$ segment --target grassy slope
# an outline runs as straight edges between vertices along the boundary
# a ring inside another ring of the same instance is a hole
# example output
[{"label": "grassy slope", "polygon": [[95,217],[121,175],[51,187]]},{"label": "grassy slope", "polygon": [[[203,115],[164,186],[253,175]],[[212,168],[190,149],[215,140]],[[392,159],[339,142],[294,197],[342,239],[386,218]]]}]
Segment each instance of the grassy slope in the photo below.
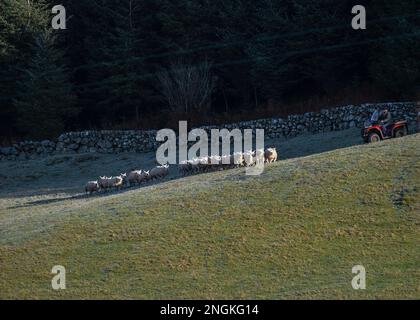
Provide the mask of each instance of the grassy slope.
[{"label": "grassy slope", "polygon": [[[260,177],[247,177],[240,169],[191,177],[109,196],[66,200],[23,207],[0,207],[0,298],[201,298],[214,299],[271,298],[420,298],[420,192],[420,134],[368,146],[358,146],[303,158],[281,161],[268,167]],[[51,289],[51,267],[58,264],[67,268],[67,290],[56,292]],[[357,263],[367,268],[367,291],[356,291],[351,288],[352,268]]]}]

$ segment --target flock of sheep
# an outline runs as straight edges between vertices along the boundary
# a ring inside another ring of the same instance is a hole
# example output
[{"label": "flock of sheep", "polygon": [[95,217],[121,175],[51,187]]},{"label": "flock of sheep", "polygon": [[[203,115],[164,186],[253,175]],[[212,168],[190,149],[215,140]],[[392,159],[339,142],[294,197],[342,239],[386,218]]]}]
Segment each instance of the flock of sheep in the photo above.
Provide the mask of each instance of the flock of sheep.
[{"label": "flock of sheep", "polygon": [[232,154],[234,155],[218,156],[210,156],[198,158],[181,162],[179,166],[179,171],[182,176],[213,171],[235,168],[244,166],[249,167],[259,164],[269,163],[277,161],[277,152],[275,148],[269,148],[265,150],[261,149],[255,151],[239,152]]},{"label": "flock of sheep", "polygon": [[100,190],[120,189],[125,186],[130,186],[147,182],[159,179],[166,177],[169,173],[169,165],[162,166],[158,166],[152,169],[147,171],[141,170],[133,170],[128,173],[122,173],[118,176],[110,177],[102,176],[96,181],[90,181],[86,183],[85,189],[86,193],[93,194],[91,193],[102,191]]},{"label": "flock of sheep", "polygon": [[[179,164],[179,173],[183,176],[200,173],[233,168],[246,166],[249,167],[259,164],[270,163],[277,161],[277,152],[275,148],[269,148],[265,150],[261,149],[255,151],[237,152],[232,155],[220,156],[214,156],[195,158],[191,160],[184,161]],[[88,181],[85,187],[85,191],[90,194],[103,190],[120,189],[126,186],[138,185],[147,182],[164,178],[169,174],[169,165],[165,165],[155,167],[149,171],[139,170],[133,170],[128,173],[123,173],[118,176],[110,177],[102,176],[96,181]]]}]

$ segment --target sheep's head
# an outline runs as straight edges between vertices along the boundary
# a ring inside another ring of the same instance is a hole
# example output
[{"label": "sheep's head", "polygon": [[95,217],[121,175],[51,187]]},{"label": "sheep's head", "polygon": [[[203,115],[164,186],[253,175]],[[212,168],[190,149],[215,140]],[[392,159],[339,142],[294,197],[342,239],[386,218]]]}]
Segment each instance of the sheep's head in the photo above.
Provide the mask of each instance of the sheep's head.
[{"label": "sheep's head", "polygon": [[122,174],[119,176],[122,178],[123,182],[127,184],[129,181],[126,173]]}]

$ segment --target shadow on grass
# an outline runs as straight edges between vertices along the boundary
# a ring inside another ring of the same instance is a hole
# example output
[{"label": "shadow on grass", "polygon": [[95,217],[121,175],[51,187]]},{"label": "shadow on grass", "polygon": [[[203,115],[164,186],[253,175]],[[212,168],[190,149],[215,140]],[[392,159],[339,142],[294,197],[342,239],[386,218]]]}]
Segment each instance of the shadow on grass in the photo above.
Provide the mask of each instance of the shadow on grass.
[{"label": "shadow on grass", "polygon": [[46,205],[51,204],[58,203],[70,200],[75,200],[99,198],[104,198],[110,196],[121,194],[131,191],[153,186],[158,185],[164,182],[172,181],[178,179],[175,177],[166,179],[142,185],[128,186],[117,190],[101,191],[94,193],[90,194],[84,193],[80,193],[73,195],[69,195],[61,197],[45,199],[41,199],[27,202],[25,204],[13,206],[8,207],[7,209],[11,209],[26,208],[39,205]]}]

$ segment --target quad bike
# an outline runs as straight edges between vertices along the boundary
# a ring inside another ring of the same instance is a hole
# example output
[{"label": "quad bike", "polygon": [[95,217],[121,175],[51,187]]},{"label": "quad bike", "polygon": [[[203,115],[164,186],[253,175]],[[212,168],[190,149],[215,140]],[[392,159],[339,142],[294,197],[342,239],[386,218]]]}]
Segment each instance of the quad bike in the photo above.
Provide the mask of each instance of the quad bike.
[{"label": "quad bike", "polygon": [[408,126],[407,121],[402,121],[394,122],[386,131],[383,125],[379,119],[379,112],[375,111],[370,120],[366,121],[363,129],[362,130],[362,136],[365,142],[368,143],[378,142],[382,140],[394,138],[399,138],[404,136],[408,134]]}]

